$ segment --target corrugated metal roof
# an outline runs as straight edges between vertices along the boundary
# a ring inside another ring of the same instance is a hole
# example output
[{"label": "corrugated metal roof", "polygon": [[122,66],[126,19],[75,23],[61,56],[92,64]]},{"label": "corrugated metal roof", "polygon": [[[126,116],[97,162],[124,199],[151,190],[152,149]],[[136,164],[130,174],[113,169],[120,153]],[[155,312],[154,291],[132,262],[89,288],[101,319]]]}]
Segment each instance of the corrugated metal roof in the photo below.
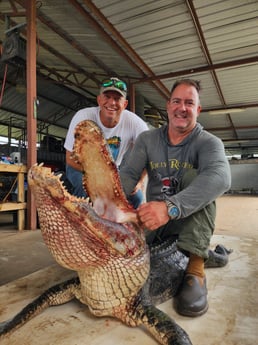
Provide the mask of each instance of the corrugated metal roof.
[{"label": "corrugated metal roof", "polygon": [[[76,110],[82,107],[95,104],[100,81],[108,76],[116,75],[135,87],[136,112],[141,116],[152,107],[161,115],[160,123],[166,119],[166,101],[172,85],[177,78],[190,77],[200,80],[202,84],[201,100],[203,111],[199,118],[201,124],[224,141],[225,148],[232,153],[239,153],[248,151],[258,153],[258,38],[258,0],[208,0],[204,1],[200,0],[131,0],[104,0],[76,0],[43,0],[37,3],[37,51],[38,73],[37,84],[39,104],[38,109],[38,128],[42,134],[54,135],[63,138],[70,121]],[[8,135],[8,126],[13,118],[17,119],[18,126],[12,130],[14,136],[24,135],[23,127],[19,129],[21,123],[26,123],[26,100],[24,95],[18,94],[15,88],[17,67],[10,65],[3,99],[0,111],[0,135]],[[15,0],[16,11],[9,1],[0,1],[0,40],[4,41],[6,29],[25,22],[25,1]],[[235,113],[228,110],[224,114],[210,115],[209,111],[238,108],[245,109],[240,113]],[[0,62],[0,76],[4,79],[5,64]],[[21,30],[21,36],[25,38],[26,30]],[[5,21],[8,16],[10,22],[8,27]]]}]

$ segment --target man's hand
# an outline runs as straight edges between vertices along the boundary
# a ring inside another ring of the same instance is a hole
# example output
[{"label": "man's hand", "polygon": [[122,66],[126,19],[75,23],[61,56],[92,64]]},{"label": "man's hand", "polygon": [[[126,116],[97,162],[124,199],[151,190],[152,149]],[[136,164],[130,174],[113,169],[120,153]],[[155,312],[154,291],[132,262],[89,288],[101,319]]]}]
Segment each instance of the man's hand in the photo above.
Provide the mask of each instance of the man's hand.
[{"label": "man's hand", "polygon": [[155,230],[161,226],[167,223],[170,219],[168,215],[167,204],[163,201],[150,201],[152,202],[145,203],[139,206],[137,210],[137,214],[140,221],[143,225],[145,227],[149,230]]}]

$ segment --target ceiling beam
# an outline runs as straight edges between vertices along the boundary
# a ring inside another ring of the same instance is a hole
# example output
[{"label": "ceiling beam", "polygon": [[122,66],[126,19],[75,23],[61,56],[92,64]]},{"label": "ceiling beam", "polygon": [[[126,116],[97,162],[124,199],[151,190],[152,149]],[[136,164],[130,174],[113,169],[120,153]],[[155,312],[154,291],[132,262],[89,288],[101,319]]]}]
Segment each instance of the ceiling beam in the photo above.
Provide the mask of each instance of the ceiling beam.
[{"label": "ceiling beam", "polygon": [[[143,61],[122,36],[91,1],[85,0],[84,2],[89,10],[89,14],[76,0],[68,0],[86,20],[102,35],[119,54],[143,76],[147,74],[142,70],[146,70],[150,75],[154,76],[154,74],[147,64]],[[78,42],[75,42],[74,37],[72,40],[65,31],[60,29],[57,25],[48,19],[38,10],[37,13],[37,17],[48,27],[59,35],[76,49],[78,50],[93,62],[103,69],[106,74],[111,75],[117,75],[113,70],[113,72],[92,54],[84,48],[80,46]],[[151,83],[166,100],[170,92],[169,91],[160,80]],[[74,67],[76,66],[71,62],[69,63],[65,57],[61,57],[60,53],[48,46],[44,42],[40,41],[40,45],[56,56],[70,65]],[[99,85],[100,81],[93,74],[88,76]],[[21,0],[16,0],[21,6],[25,7],[25,2]],[[78,66],[76,68],[81,74],[82,69]]]},{"label": "ceiling beam", "polygon": [[[85,0],[83,1],[85,5],[88,9],[89,13],[84,10],[75,0],[69,0],[87,20],[89,20],[94,27],[112,46],[130,65],[144,77],[148,74],[148,75],[155,76],[154,72],[150,68],[142,59],[120,33],[115,28],[107,19],[91,0]],[[154,82],[150,81],[157,91],[166,99],[169,95],[169,90],[165,86],[159,79]]]},{"label": "ceiling beam", "polygon": [[[221,131],[232,131],[232,127],[218,127],[214,128],[204,128],[208,131],[214,131],[212,132]],[[236,126],[235,129],[237,130],[254,129],[258,129],[258,125],[256,126]]]},{"label": "ceiling beam", "polygon": [[[249,142],[256,141],[258,144],[258,137],[256,138],[243,138],[239,139],[241,138],[235,139],[221,139],[222,141],[226,143],[227,142],[232,142],[232,143],[234,142],[240,144],[245,141],[245,142]],[[257,145],[256,147],[258,147]]]},{"label": "ceiling beam", "polygon": [[258,108],[258,103],[239,103],[237,104],[231,104],[227,106],[222,106],[206,108],[202,108],[202,109],[201,113],[213,111],[225,110],[226,111],[227,109],[230,114],[230,109],[238,108],[243,109],[254,108]]},{"label": "ceiling beam", "polygon": [[208,71],[227,68],[239,66],[248,65],[258,62],[258,55],[252,57],[234,60],[229,61],[215,64],[202,66],[194,68],[176,71],[163,74],[157,75],[154,77],[149,77],[143,78],[133,82],[133,83],[137,84],[149,81],[150,80],[175,78],[177,77],[193,75]]},{"label": "ceiling beam", "polygon": [[[201,44],[202,49],[207,62],[210,67],[213,64],[212,59],[210,55],[202,29],[200,24],[199,19],[197,14],[192,0],[186,0],[186,4],[188,8],[188,10],[192,18],[192,21],[195,27],[197,35]],[[210,72],[216,89],[219,97],[223,106],[227,104],[226,103],[220,84],[215,70],[212,69]],[[234,128],[234,124],[233,122],[230,114],[227,114],[228,120],[230,123],[236,137],[238,136],[237,133]]]}]

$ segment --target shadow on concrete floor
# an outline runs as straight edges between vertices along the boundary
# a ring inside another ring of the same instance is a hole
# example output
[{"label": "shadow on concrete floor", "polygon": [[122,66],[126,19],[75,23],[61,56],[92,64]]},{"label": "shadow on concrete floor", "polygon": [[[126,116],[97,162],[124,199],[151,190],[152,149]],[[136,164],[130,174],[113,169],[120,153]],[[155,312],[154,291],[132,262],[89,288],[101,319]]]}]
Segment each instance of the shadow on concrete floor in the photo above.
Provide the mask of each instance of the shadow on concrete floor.
[{"label": "shadow on concrete floor", "polygon": [[40,230],[30,231],[24,231],[20,232],[13,229],[6,230],[0,229],[0,242],[1,240],[0,249],[0,285],[3,285],[11,281],[29,274],[55,263],[55,261],[49,251],[42,238]]}]

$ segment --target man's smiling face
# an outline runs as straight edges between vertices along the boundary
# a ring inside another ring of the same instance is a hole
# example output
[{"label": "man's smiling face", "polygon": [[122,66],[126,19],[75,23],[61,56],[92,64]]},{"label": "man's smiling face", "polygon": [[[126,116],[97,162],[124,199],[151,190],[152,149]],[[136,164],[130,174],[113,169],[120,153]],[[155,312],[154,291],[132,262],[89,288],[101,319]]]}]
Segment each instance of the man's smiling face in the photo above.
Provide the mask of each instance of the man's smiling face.
[{"label": "man's smiling face", "polygon": [[172,94],[170,99],[167,103],[167,110],[169,121],[170,127],[174,129],[179,132],[188,132],[192,130],[195,126],[197,121],[197,117],[199,116],[201,109],[199,98],[199,95],[195,87],[187,84],[179,84],[175,89]]},{"label": "man's smiling face", "polygon": [[111,124],[112,123],[115,125],[119,120],[122,111],[127,107],[128,101],[119,93],[115,91],[107,91],[97,96],[97,99],[100,110],[101,121],[102,121],[104,125],[107,125],[107,122]]}]

